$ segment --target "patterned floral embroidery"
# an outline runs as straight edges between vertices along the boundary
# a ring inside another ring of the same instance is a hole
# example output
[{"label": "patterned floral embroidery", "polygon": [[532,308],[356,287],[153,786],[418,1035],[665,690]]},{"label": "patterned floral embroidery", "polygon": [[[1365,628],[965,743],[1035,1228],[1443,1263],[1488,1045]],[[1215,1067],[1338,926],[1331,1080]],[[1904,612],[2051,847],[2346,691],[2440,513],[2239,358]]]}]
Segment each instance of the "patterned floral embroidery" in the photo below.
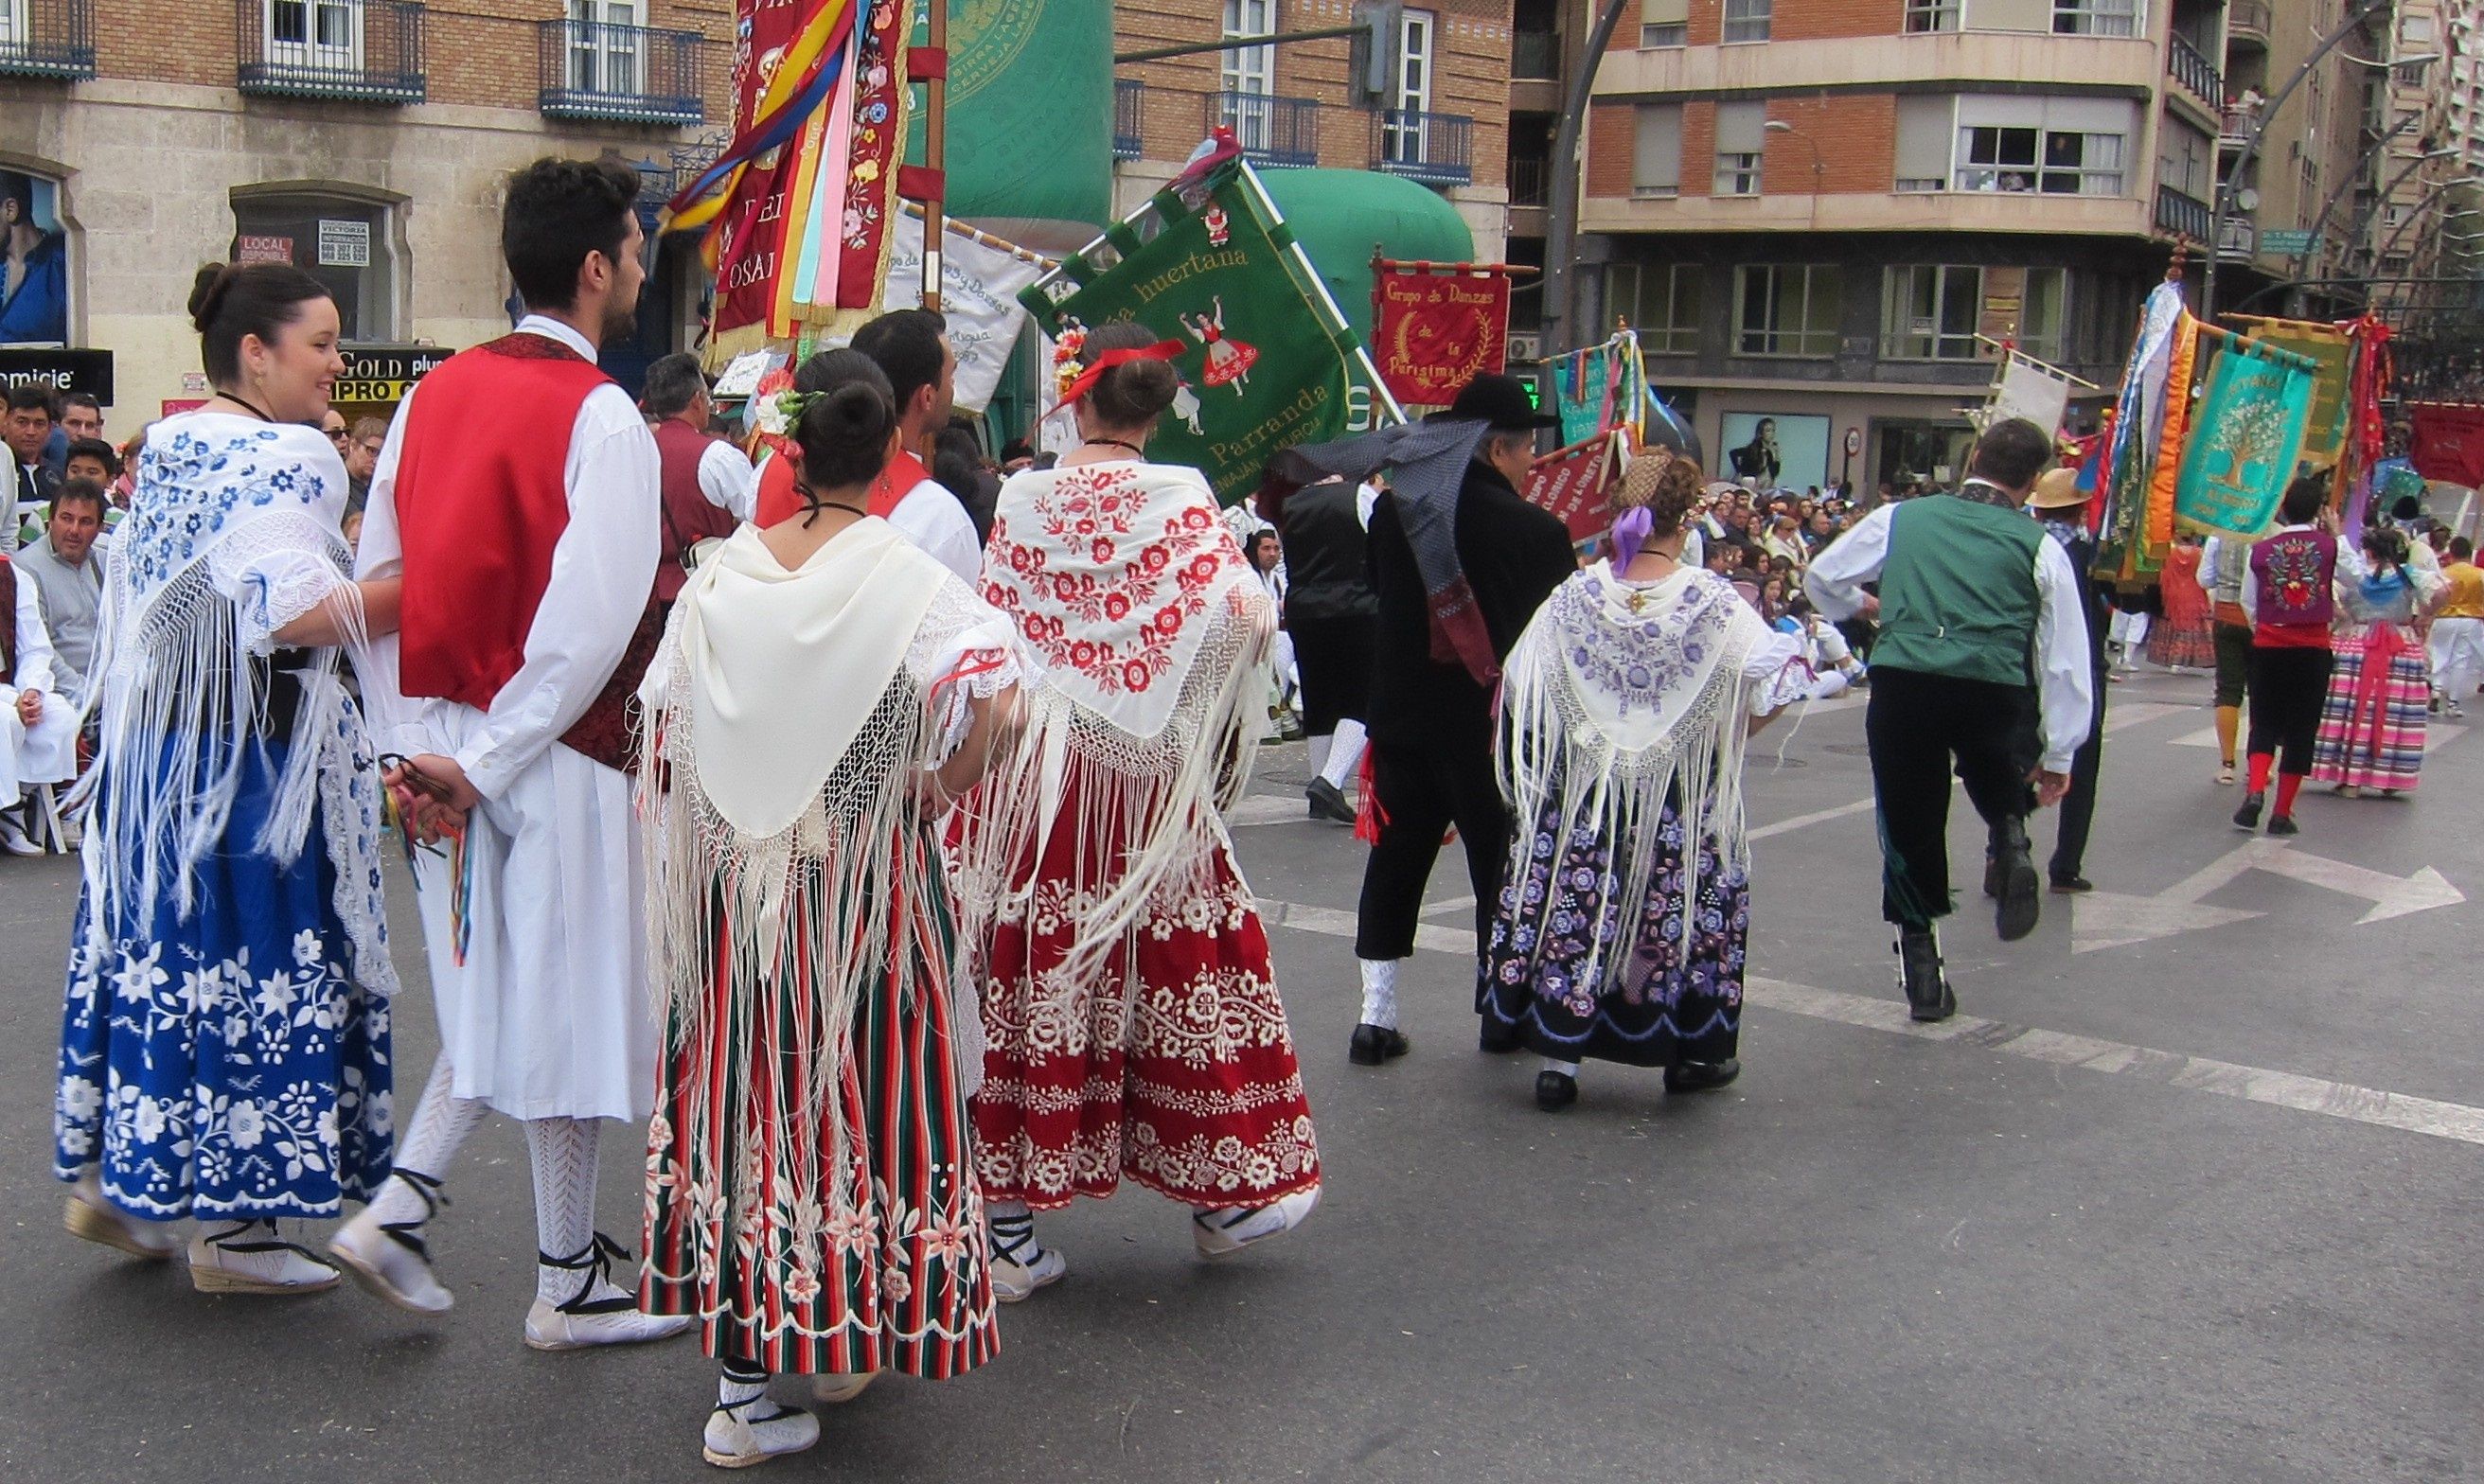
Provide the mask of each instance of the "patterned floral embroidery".
[{"label": "patterned floral embroidery", "polygon": [[1549,606],[1569,661],[1580,676],[1617,701],[1621,718],[1658,711],[1665,694],[1699,682],[1711,649],[1725,640],[1733,612],[1726,605],[1741,601],[1729,585],[1706,574],[1697,574],[1682,599],[1677,623],[1620,627],[1603,620],[1601,610],[1615,589],[1592,569],[1557,588]]},{"label": "patterned floral embroidery", "polygon": [[1183,632],[1205,613],[1222,580],[1241,564],[1240,553],[1221,524],[1197,500],[1164,501],[1141,480],[1142,465],[1115,462],[1062,470],[1033,503],[1037,528],[1012,533],[1006,514],[996,524],[990,548],[1007,553],[1007,569],[986,575],[985,598],[1011,615],[1048,667],[1073,669],[1106,692],[1146,693],[1174,669]]},{"label": "patterned floral embroidery", "polygon": [[148,440],[141,455],[133,511],[114,538],[140,596],[150,593],[185,568],[198,554],[203,540],[222,534],[237,507],[315,506],[330,495],[320,472],[283,448],[284,434],[274,426],[255,425],[237,436],[208,438],[186,420]]}]

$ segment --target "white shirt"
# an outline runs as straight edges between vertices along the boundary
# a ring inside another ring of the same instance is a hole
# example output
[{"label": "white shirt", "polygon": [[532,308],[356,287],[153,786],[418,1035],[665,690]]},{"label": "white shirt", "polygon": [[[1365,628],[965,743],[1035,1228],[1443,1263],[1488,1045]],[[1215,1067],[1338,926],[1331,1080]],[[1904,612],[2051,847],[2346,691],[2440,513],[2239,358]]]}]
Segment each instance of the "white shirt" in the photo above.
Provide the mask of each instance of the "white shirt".
[{"label": "white shirt", "polygon": [[[570,434],[563,478],[573,517],[555,543],[549,581],[528,631],[521,668],[500,688],[482,722],[457,751],[456,760],[482,796],[496,797],[584,714],[617,664],[649,601],[661,544],[660,457],[652,435],[636,407],[617,384],[597,387],[580,405]],[[418,383],[400,406],[373,472],[357,563],[358,579],[398,575],[403,553],[394,502],[394,484],[409,412],[420,391]],[[366,703],[380,747],[410,754],[435,749],[420,719],[427,709],[454,704],[437,699],[409,700],[398,691],[397,638],[392,634],[370,645],[373,664],[362,670]],[[517,332],[546,336],[593,361],[596,350],[575,328],[532,313],[519,323]]]},{"label": "white shirt", "polygon": [[697,472],[698,487],[711,504],[743,522],[755,521],[758,493],[756,470],[745,455],[727,440],[712,439],[700,458]]},{"label": "white shirt", "polygon": [[[2038,600],[2035,635],[2038,658],[2042,769],[2058,773],[2068,771],[2073,754],[2088,738],[2092,723],[2092,683],[2086,619],[2080,606],[2076,574],[2059,542],[2039,540],[2033,573]],[[1822,615],[1834,623],[1853,617],[1863,607],[1862,584],[1877,580],[1886,562],[1891,522],[1900,504],[1880,505],[1813,558],[1805,575],[1805,589]]]},{"label": "white shirt", "polygon": [[[2359,586],[2366,574],[2360,550],[2340,539],[2336,545],[2336,567],[2333,584],[2333,602],[2342,609],[2346,603],[2346,594],[2349,589]],[[2250,622],[2256,623],[2256,572],[2247,564],[2244,569],[2239,596],[2239,604]],[[2314,531],[2315,526],[2303,524],[2279,526],[2271,535],[2293,531]]]},{"label": "white shirt", "polygon": [[14,615],[16,655],[14,683],[0,683],[0,703],[13,707],[20,691],[31,690],[54,695],[47,708],[62,704],[54,688],[54,651],[42,617],[39,588],[29,574],[21,570],[17,575]]},{"label": "white shirt", "polygon": [[971,521],[958,498],[934,479],[925,478],[899,499],[886,518],[900,532],[963,580],[979,588],[984,553]]}]

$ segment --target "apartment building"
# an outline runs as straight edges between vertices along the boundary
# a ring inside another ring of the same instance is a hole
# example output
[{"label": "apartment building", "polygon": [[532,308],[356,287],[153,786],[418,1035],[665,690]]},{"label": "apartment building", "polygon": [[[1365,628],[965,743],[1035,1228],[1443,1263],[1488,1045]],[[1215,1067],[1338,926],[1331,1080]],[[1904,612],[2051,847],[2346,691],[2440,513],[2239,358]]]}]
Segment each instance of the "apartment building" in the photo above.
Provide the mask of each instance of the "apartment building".
[{"label": "apartment building", "polygon": [[2390,20],[2394,66],[2389,70],[2386,106],[2390,128],[2420,142],[2402,152],[2413,159],[2390,171],[2383,183],[2366,260],[2373,280],[2372,305],[2392,313],[2440,301],[2432,286],[2411,282],[2436,277],[2444,262],[2442,233],[2453,182],[2469,172],[2449,141],[2451,126],[2448,8],[2438,0],[2396,0]]},{"label": "apartment building", "polygon": [[[11,296],[0,341],[59,347],[0,351],[0,375],[55,367],[72,382],[108,373],[118,432],[205,393],[184,306],[198,265],[230,258],[292,261],[334,288],[352,341],[376,347],[469,344],[507,329],[509,287],[498,255],[499,185],[506,172],[545,153],[590,155],[615,149],[650,176],[647,221],[676,167],[730,117],[731,0],[468,0],[454,11],[400,0],[0,0],[0,191],[41,234],[47,269],[40,303]],[[608,364],[628,381],[648,359],[688,342],[705,286],[694,256],[676,244],[663,255],[640,316],[640,343],[608,352]],[[378,405],[414,369],[415,352],[375,350],[350,368],[347,388]]]},{"label": "apartment building", "polygon": [[[1580,256],[1585,326],[1634,325],[1654,379],[1689,413],[1714,464],[1769,430],[1788,484],[1956,477],[1969,429],[1962,410],[1982,400],[2002,345],[2013,345],[2107,388],[2115,380],[2139,306],[2179,246],[2205,250],[2223,102],[2223,5],[2206,0],[1634,0],[1601,64],[1584,139]],[[1586,32],[1584,6],[1566,6],[1552,18],[1564,50]],[[2101,391],[2080,404],[2079,422],[2100,403]]]},{"label": "apartment building", "polygon": [[[1504,160],[1509,118],[1510,0],[1433,0],[1397,11],[1395,61],[1376,94],[1358,86],[1356,43],[1345,38],[1232,48],[1116,67],[1114,148],[1117,209],[1126,213],[1164,184],[1210,129],[1229,126],[1260,170],[1313,167],[1375,171],[1417,181],[1443,193],[1471,229],[1479,259],[1498,259],[1508,232]],[[1114,6],[1116,54],[1344,26],[1356,20],[1350,0],[1167,0],[1161,4]]]}]

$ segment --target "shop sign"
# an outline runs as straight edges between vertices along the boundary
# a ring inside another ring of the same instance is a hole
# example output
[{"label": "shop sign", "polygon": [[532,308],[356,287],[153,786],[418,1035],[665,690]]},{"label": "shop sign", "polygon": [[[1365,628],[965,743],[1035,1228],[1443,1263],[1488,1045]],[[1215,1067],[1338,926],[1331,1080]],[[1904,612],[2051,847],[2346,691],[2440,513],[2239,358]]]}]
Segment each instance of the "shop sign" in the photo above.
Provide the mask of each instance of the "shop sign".
[{"label": "shop sign", "polygon": [[320,219],[317,225],[318,232],[317,260],[320,266],[364,268],[370,264],[370,224],[362,221]]},{"label": "shop sign", "polygon": [[342,404],[392,404],[400,400],[416,382],[454,353],[446,347],[420,345],[347,345],[339,348],[346,364],[331,394],[331,402]]},{"label": "shop sign", "polygon": [[100,405],[113,405],[114,380],[113,353],[107,350],[48,348],[0,348],[0,387],[13,388],[22,385],[43,386],[60,394],[82,392],[94,395]]},{"label": "shop sign", "polygon": [[294,238],[283,235],[240,234],[236,242],[235,261],[242,264],[272,263],[290,265],[294,260]]}]

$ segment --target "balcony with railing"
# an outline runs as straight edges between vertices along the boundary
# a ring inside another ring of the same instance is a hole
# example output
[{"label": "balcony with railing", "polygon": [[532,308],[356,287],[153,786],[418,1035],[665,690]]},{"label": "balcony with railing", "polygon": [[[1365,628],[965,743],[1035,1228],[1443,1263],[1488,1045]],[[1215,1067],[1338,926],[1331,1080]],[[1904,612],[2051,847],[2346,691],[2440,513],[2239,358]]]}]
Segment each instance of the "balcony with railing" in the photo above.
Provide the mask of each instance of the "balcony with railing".
[{"label": "balcony with railing", "polygon": [[1372,117],[1373,133],[1372,169],[1435,185],[1463,186],[1472,179],[1472,120],[1466,116],[1398,109],[1376,110]]},{"label": "balcony with railing", "polygon": [[424,6],[406,0],[237,0],[237,88],[246,94],[392,104],[419,103],[425,98]]},{"label": "balcony with railing", "polygon": [[548,118],[684,126],[704,122],[705,108],[699,34],[572,19],[538,22],[539,111]]},{"label": "balcony with railing", "polygon": [[2250,104],[2237,104],[2222,108],[2218,142],[2222,149],[2238,150],[2248,144],[2257,126],[2262,105],[2254,102]]},{"label": "balcony with railing", "polygon": [[2219,229],[2218,254],[2221,259],[2231,261],[2249,261],[2257,255],[2256,223],[2249,216],[2228,213]]},{"label": "balcony with railing", "polygon": [[2213,213],[2210,204],[2174,187],[2160,184],[2155,197],[2154,225],[2158,229],[2197,242],[2204,243],[2209,237]]},{"label": "balcony with railing", "polygon": [[1144,147],[1144,117],[1145,84],[1139,79],[1116,79],[1112,150],[1116,159],[1134,160],[1141,156]]},{"label": "balcony with railing", "polygon": [[2167,73],[2179,85],[2212,110],[2222,109],[2224,103],[2223,81],[2218,65],[2178,34],[2170,38]]},{"label": "balcony with railing", "polygon": [[2229,0],[2227,13],[2227,40],[2229,52],[2235,45],[2254,46],[2265,51],[2271,35],[2271,11],[2267,0]]},{"label": "balcony with railing", "polygon": [[74,80],[95,76],[92,0],[0,0],[0,75]]},{"label": "balcony with railing", "polygon": [[1550,158],[1546,155],[1512,152],[1508,159],[1509,205],[1514,208],[1546,208],[1549,204]]},{"label": "balcony with railing", "polygon": [[1208,128],[1225,127],[1232,130],[1246,156],[1256,164],[1273,167],[1311,167],[1319,162],[1319,104],[1313,99],[1274,96],[1256,93],[1227,91],[1205,95],[1205,121]]}]

